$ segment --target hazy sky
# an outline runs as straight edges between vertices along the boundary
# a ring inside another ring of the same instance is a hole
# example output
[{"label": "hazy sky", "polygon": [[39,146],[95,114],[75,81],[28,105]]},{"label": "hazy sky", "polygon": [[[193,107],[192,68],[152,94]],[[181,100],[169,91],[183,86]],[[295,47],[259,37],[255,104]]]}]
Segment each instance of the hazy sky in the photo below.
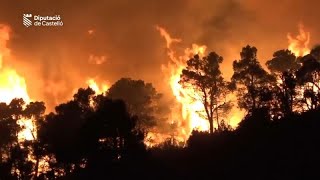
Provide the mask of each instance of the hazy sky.
[{"label": "hazy sky", "polygon": [[[14,59],[4,62],[16,69],[19,74],[25,77],[30,95],[33,99],[43,100],[52,108],[57,101],[63,101],[71,97],[73,89],[86,86],[85,82],[88,77],[95,77],[100,81],[104,80],[112,83],[122,77],[129,77],[143,79],[154,84],[158,89],[163,90],[167,87],[160,65],[168,62],[165,49],[166,45],[164,40],[155,29],[155,25],[159,25],[165,28],[174,37],[183,39],[178,48],[190,47],[192,43],[208,45],[208,50],[214,51],[223,56],[225,60],[222,71],[226,77],[230,77],[232,61],[238,58],[241,48],[248,44],[256,46],[262,63],[271,58],[273,51],[286,48],[288,44],[286,36],[288,32],[298,33],[298,23],[302,22],[311,34],[311,45],[320,41],[319,21],[316,15],[320,6],[320,1],[314,0],[280,0],[276,1],[242,0],[164,0],[160,1],[140,0],[108,0],[66,1],[30,0],[26,1],[18,0],[0,0],[0,23],[10,25],[12,32],[9,44]],[[31,27],[27,28],[22,25],[22,13],[28,13],[44,15],[60,14],[65,25],[62,27]],[[105,62],[99,65],[93,63],[89,60],[90,54],[98,57],[105,56]],[[87,30],[93,30],[90,35]]]}]

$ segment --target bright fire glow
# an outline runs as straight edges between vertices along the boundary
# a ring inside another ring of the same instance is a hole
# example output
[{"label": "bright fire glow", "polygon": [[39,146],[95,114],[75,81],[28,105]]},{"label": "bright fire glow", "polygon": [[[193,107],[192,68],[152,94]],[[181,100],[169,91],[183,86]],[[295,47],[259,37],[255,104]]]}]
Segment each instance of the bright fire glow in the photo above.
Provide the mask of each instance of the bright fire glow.
[{"label": "bright fire glow", "polygon": [[95,91],[96,94],[101,94],[105,92],[109,89],[109,86],[105,83],[101,83],[101,85],[97,85],[99,84],[94,80],[96,79],[90,78],[89,78],[86,83],[87,83],[88,86]]},{"label": "bright fire glow", "polygon": [[198,54],[203,57],[207,46],[200,46],[193,44],[191,49],[187,48],[185,51],[185,56],[178,59],[172,59],[176,64],[170,64],[166,67],[164,67],[164,71],[168,70],[170,70],[170,77],[169,82],[172,92],[176,99],[181,105],[181,113],[182,119],[188,121],[188,125],[185,129],[181,131],[182,135],[186,138],[188,137],[191,130],[196,129],[202,131],[206,131],[209,129],[209,125],[208,120],[204,119],[205,118],[200,117],[198,112],[203,112],[204,108],[202,102],[198,100],[194,100],[190,95],[194,95],[199,94],[193,90],[195,89],[190,88],[186,88],[179,84],[180,78],[182,71],[186,66],[186,62],[193,54]]},{"label": "bright fire glow", "polygon": [[[9,34],[11,29],[7,26],[0,24],[0,102],[5,102],[3,103],[9,104],[13,98],[21,98],[27,103],[31,102],[27,92],[27,87],[24,78],[22,77],[13,69],[4,65],[4,61],[8,60],[10,57],[10,51],[7,47],[7,42],[10,38]],[[18,139],[23,139],[32,140],[33,138],[32,133],[34,132],[33,128],[33,124],[32,120],[28,120],[24,119],[25,120],[19,120],[18,122],[21,126],[25,127],[18,135]]]},{"label": "bright fire glow", "polygon": [[298,57],[300,56],[304,56],[310,53],[309,45],[310,39],[310,32],[306,32],[304,28],[303,24],[299,24],[299,34],[295,37],[293,37],[289,32],[287,36],[289,44],[288,49],[292,52]]},{"label": "bright fire glow", "polygon": [[[164,74],[168,75],[167,80],[171,88],[172,92],[175,97],[179,105],[172,107],[171,123],[178,126],[177,130],[179,131],[175,135],[176,140],[187,140],[191,133],[193,129],[204,131],[209,131],[209,124],[208,120],[204,117],[204,108],[202,102],[199,100],[192,98],[192,96],[202,95],[198,92],[197,92],[192,88],[183,87],[179,83],[182,70],[186,67],[186,63],[188,59],[197,54],[201,57],[205,55],[207,47],[203,45],[192,44],[192,48],[186,48],[183,56],[176,56],[175,51],[171,48],[171,44],[175,42],[179,42],[182,40],[172,38],[166,30],[162,27],[156,26],[156,28],[160,33],[160,34],[166,41],[167,53],[171,61],[166,65],[162,67]],[[227,116],[228,124],[232,126],[232,127],[236,127],[244,115],[244,112],[234,107],[231,111],[229,118]],[[155,138],[159,138],[155,136]]]},{"label": "bright fire glow", "polygon": [[[309,48],[310,36],[311,38],[310,32],[305,31],[303,24],[301,24],[303,23],[299,24],[299,33],[295,38],[290,35],[290,33],[289,32],[287,38],[288,36],[289,44],[288,49],[295,54],[296,57],[304,56],[310,53],[311,50]],[[299,92],[297,96],[298,96],[298,98],[304,97],[303,96],[305,90],[305,86],[297,90]],[[300,111],[301,111],[304,109],[308,109],[307,105],[305,105],[301,107],[295,107],[295,110]],[[312,83],[309,87],[313,87]],[[309,100],[306,100],[309,105]],[[313,89],[314,92],[317,92],[315,91],[317,90]],[[309,84],[310,83],[307,83],[307,87]],[[279,80],[280,82],[282,81],[280,80]]]},{"label": "bright fire glow", "polygon": [[20,77],[16,72],[15,70],[8,68],[1,68],[0,71],[0,95],[1,93],[0,100],[2,102],[4,102],[8,104],[10,103],[12,99],[17,98],[21,98],[25,100],[27,103],[30,100],[26,90],[26,84],[24,78]]}]

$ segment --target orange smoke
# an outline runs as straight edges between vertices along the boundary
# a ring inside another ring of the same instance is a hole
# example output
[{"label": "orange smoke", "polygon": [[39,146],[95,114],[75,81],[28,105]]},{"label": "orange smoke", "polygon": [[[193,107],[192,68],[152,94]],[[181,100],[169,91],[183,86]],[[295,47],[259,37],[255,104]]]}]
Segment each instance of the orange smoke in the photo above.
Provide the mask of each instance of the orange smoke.
[{"label": "orange smoke", "polygon": [[102,65],[100,64],[106,63],[104,62],[108,59],[107,58],[106,56],[98,56],[91,54],[90,54],[88,62],[91,64]]},{"label": "orange smoke", "polygon": [[[11,29],[7,26],[0,24],[0,102],[5,102],[3,103],[9,104],[13,98],[22,98],[28,104],[30,100],[27,90],[25,79],[18,74],[14,69],[5,65],[4,62],[10,60],[10,51],[7,47],[7,43],[10,38],[9,34]],[[33,139],[34,128],[32,120],[22,119],[17,122],[25,128],[18,134],[18,139],[25,139],[29,140]]]},{"label": "orange smoke", "polygon": [[303,24],[299,24],[299,33],[296,37],[292,37],[292,36],[289,32],[287,36],[289,44],[288,49],[292,52],[298,57],[300,56],[304,56],[310,53],[309,45],[310,39],[310,32],[306,32],[304,29],[304,28]]}]

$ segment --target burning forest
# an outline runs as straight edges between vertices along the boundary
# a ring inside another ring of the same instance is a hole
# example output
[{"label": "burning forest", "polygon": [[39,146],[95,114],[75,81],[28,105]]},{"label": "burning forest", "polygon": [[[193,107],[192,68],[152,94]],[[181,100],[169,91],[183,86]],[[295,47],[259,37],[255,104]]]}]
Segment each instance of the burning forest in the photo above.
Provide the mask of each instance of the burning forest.
[{"label": "burning forest", "polygon": [[135,3],[109,0],[104,2],[96,1],[89,2],[80,1],[76,4],[44,1],[34,3],[19,2],[19,8],[14,6],[15,1],[1,3],[0,21],[0,179],[122,179],[126,178],[149,179],[237,179],[315,179],[319,177],[317,170],[319,161],[320,73],[320,55],[318,18],[309,13],[317,10],[318,2],[289,1],[279,1],[277,6],[268,1],[204,0],[197,3],[191,0],[182,0],[146,2],[139,0]]}]

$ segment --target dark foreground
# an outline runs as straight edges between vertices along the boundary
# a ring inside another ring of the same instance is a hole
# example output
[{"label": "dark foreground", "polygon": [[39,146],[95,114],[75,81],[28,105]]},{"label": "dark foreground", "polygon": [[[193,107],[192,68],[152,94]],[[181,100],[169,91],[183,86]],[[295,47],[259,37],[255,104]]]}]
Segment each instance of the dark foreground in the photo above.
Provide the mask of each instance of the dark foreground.
[{"label": "dark foreground", "polygon": [[320,161],[320,117],[320,111],[307,112],[300,116],[296,116],[272,122],[267,119],[267,115],[261,110],[251,117],[246,118],[240,125],[239,129],[232,131],[226,131],[210,135],[206,133],[194,132],[189,140],[187,148],[180,148],[172,145],[168,142],[156,148],[137,154],[129,159],[115,162],[109,161],[103,158],[97,158],[95,163],[92,166],[74,173],[62,179],[292,179],[316,179],[320,178],[318,171]]}]

